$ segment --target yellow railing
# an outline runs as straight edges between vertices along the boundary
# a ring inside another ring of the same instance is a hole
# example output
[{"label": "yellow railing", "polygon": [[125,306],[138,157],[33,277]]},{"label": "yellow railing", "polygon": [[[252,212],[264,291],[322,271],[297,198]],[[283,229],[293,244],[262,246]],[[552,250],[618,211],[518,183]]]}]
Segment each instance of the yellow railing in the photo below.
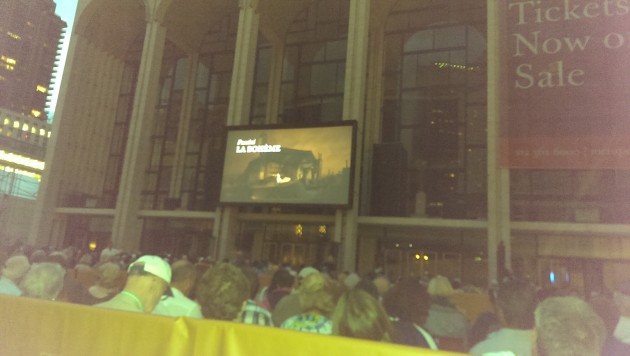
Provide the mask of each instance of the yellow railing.
[{"label": "yellow railing", "polygon": [[245,325],[236,323],[182,318],[172,318],[111,310],[59,302],[34,300],[29,298],[0,295],[0,355],[21,355],[48,356],[149,355],[272,355],[276,356],[313,355],[319,356],[338,355],[350,356],[389,355],[403,356],[420,355],[448,355],[448,353],[333,336],[324,336],[268,327]]}]

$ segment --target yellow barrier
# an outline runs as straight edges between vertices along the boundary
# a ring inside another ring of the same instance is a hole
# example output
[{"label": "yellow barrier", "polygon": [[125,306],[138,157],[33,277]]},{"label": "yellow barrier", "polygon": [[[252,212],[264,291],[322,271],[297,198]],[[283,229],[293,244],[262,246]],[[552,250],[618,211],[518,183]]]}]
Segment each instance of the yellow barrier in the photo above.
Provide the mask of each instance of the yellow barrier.
[{"label": "yellow barrier", "polygon": [[281,356],[308,355],[381,356],[385,355],[408,356],[421,354],[426,355],[445,356],[453,353],[431,351],[397,345],[332,336],[317,335],[268,327],[245,325],[236,323],[182,318],[173,318],[110,310],[94,307],[0,295],[0,355],[46,356],[151,355],[248,355],[268,355]]}]

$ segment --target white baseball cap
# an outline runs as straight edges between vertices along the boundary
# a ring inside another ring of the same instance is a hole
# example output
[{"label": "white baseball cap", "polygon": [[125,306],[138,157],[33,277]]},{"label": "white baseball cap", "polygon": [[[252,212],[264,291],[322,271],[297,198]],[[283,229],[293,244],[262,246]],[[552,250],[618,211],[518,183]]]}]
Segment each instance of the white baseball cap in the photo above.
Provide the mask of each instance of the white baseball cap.
[{"label": "white baseball cap", "polygon": [[150,255],[146,255],[139,258],[135,261],[130,264],[128,270],[129,272],[136,271],[145,272],[150,273],[164,280],[168,284],[170,284],[172,274],[170,265],[163,259],[157,256]]}]

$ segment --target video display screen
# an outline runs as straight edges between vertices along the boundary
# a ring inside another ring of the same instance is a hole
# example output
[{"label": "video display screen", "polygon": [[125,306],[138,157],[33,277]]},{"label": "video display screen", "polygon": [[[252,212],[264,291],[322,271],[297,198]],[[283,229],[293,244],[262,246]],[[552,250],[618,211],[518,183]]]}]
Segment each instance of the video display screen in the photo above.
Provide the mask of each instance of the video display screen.
[{"label": "video display screen", "polygon": [[220,204],[319,205],[346,207],[351,205],[353,178],[354,153],[356,138],[356,121],[344,121],[325,126],[291,127],[283,126],[240,126],[228,127],[220,194]]}]

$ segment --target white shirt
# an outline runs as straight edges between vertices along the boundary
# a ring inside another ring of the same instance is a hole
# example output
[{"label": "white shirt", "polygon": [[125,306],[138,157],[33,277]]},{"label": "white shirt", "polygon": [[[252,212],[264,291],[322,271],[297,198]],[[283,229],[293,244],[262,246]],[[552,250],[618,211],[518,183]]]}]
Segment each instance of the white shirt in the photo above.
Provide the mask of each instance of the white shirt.
[{"label": "white shirt", "polygon": [[616,339],[626,344],[630,344],[630,318],[623,316],[621,316],[619,321],[615,329],[613,334]]},{"label": "white shirt", "polygon": [[177,289],[171,286],[173,297],[163,297],[153,310],[153,314],[176,317],[180,317],[203,318],[200,305],[196,302],[190,299]]},{"label": "white shirt", "polygon": [[486,339],[478,343],[472,347],[469,353],[475,355],[489,355],[504,352],[510,352],[515,355],[520,356],[529,356],[532,354],[533,332],[532,330],[524,330],[505,328],[503,328],[489,334]]}]

